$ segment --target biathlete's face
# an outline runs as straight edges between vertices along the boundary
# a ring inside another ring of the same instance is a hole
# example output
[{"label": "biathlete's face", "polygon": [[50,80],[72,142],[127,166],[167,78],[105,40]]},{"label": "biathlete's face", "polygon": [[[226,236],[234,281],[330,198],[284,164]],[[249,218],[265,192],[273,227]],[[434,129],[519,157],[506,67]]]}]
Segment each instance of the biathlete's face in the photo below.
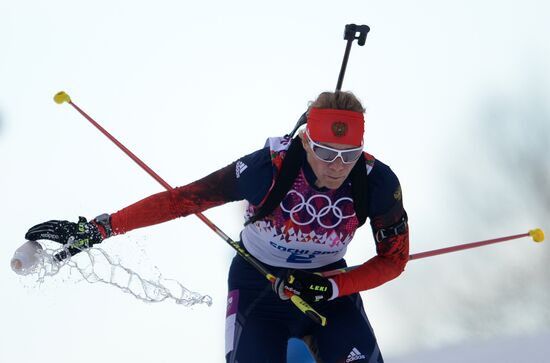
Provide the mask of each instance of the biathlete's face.
[{"label": "biathlete's face", "polygon": [[357,160],[362,154],[362,147],[358,147],[353,145],[333,143],[319,143],[311,140],[307,132],[302,133],[302,142],[303,146],[306,151],[307,160],[317,178],[315,185],[318,187],[325,187],[331,189],[338,189],[343,183],[350,173]]}]

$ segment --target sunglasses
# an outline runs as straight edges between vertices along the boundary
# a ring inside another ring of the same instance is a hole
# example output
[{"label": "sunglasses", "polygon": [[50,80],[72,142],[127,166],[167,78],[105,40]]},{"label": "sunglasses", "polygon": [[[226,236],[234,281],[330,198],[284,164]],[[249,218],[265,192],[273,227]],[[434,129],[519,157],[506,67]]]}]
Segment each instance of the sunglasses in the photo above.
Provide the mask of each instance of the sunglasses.
[{"label": "sunglasses", "polygon": [[363,145],[357,148],[340,150],[341,149],[336,149],[323,145],[317,143],[312,140],[307,129],[306,128],[306,133],[309,145],[313,152],[316,157],[322,161],[329,163],[334,162],[339,156],[344,164],[351,164],[357,161],[363,152]]}]

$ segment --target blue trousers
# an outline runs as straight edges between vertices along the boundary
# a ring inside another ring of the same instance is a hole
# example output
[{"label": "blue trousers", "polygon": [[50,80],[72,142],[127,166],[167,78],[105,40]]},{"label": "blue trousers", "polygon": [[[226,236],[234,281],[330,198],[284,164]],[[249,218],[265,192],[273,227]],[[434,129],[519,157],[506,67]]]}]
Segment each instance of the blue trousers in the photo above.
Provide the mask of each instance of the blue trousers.
[{"label": "blue trousers", "polygon": [[[270,283],[248,263],[238,255],[233,259],[230,269],[228,283],[229,288],[226,321],[226,363],[286,363],[287,345],[290,338],[298,338],[303,340],[318,363],[337,363],[364,362],[383,363],[383,359],[378,347],[375,336],[365,313],[359,293],[312,305],[316,310],[327,318],[327,325],[323,327],[313,321],[300,311],[289,301],[283,301],[272,291]],[[331,270],[345,267],[345,261],[341,260],[335,263],[313,271]],[[274,275],[282,275],[286,269],[267,266]]]}]

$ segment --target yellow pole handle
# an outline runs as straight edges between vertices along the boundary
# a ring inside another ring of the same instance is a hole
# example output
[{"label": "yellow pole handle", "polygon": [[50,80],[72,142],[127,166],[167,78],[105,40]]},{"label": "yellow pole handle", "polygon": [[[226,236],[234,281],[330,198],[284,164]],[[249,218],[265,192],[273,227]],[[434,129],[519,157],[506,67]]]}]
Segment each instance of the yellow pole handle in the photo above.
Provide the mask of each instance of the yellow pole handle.
[{"label": "yellow pole handle", "polygon": [[296,307],[313,320],[318,323],[322,326],[326,326],[328,320],[324,316],[320,314],[315,310],[306,302],[298,295],[292,295],[290,299]]},{"label": "yellow pole handle", "polygon": [[[326,326],[328,320],[324,316],[320,314],[299,296],[287,291],[288,296],[289,295],[292,302],[301,312],[305,314],[314,321],[318,323],[322,326]],[[272,284],[276,281],[277,277],[269,273],[268,272],[265,276]]]}]

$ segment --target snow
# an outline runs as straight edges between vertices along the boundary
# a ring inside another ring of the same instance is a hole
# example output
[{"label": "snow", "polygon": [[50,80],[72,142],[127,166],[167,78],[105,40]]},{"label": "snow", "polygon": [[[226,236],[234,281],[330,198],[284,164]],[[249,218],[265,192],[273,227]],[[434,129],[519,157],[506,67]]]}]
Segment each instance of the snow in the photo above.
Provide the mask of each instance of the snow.
[{"label": "snow", "polygon": [[511,337],[506,337],[484,341],[474,341],[462,344],[429,351],[420,352],[395,358],[391,357],[385,360],[389,363],[461,363],[465,362],[472,363],[485,363],[489,362],[508,363],[528,362],[533,363],[546,363],[550,362],[550,331],[534,335]]}]

